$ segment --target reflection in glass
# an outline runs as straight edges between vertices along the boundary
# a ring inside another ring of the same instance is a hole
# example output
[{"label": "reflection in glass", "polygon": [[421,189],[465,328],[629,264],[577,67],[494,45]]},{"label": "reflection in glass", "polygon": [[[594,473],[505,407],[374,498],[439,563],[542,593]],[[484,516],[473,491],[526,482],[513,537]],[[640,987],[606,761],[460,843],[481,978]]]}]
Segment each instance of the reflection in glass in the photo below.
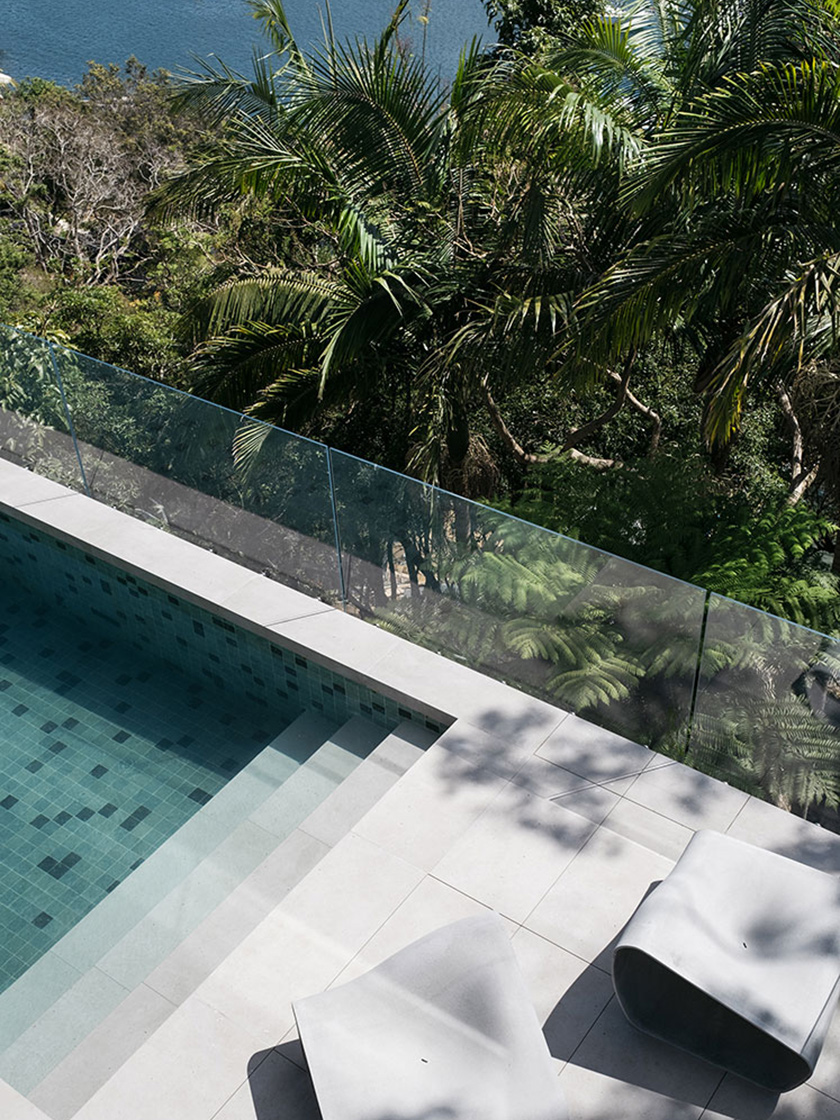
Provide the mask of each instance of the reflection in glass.
[{"label": "reflection in glass", "polygon": [[330,451],[346,594],[349,607],[392,631],[577,712],[636,741],[678,751],[684,744],[699,651],[704,591],[354,457]]},{"label": "reflection in glass", "polygon": [[334,601],[340,594],[326,448],[321,445],[255,421],[192,396],[62,348],[57,355],[91,494],[111,505],[210,548],[252,568],[308,592]]},{"label": "reflection in glass", "polygon": [[48,342],[4,326],[0,330],[0,456],[53,479],[71,488],[84,490],[84,484],[56,374],[53,356]]},{"label": "reflection in glass", "polygon": [[837,808],[840,795],[840,643],[827,636],[712,593],[710,598],[696,704],[687,759],[688,763],[791,811],[837,829]]}]

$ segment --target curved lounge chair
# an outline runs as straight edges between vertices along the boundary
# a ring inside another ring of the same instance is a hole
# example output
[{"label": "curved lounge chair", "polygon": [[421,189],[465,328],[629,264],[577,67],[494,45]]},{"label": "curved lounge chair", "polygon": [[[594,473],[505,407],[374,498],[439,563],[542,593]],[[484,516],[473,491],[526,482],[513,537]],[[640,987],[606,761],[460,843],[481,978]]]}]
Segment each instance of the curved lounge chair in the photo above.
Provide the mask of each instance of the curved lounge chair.
[{"label": "curved lounge chair", "polygon": [[495,913],[456,922],[418,940],[357,980],[294,1003],[294,1012],[323,1120],[406,1120],[420,1116],[429,1120],[566,1120],[566,1111],[555,1070],[501,919]]},{"label": "curved lounge chair", "polygon": [[628,1019],[638,1028],[776,1092],[788,1091],[808,1079],[815,1068],[840,991],[840,878],[714,832],[700,831],[692,838],[670,875],[643,901],[621,935],[614,951],[612,971],[616,995]]}]

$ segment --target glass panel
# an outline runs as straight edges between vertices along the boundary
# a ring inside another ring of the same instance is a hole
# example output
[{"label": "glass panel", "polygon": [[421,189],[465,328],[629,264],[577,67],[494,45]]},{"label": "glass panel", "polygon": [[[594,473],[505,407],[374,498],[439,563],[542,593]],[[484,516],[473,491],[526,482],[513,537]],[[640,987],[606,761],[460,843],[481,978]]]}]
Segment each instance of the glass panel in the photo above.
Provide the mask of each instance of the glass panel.
[{"label": "glass panel", "polygon": [[81,473],[54,369],[50,348],[44,340],[4,326],[0,328],[0,450],[0,456],[76,489],[84,489]]},{"label": "glass panel", "polygon": [[100,500],[200,544],[303,591],[333,600],[340,597],[326,448],[173,389],[62,348],[56,352],[91,493]]},{"label": "glass panel", "polygon": [[353,457],[331,451],[345,590],[349,608],[412,640],[547,699],[630,738],[662,749],[683,750],[698,660],[705,594],[702,590]]},{"label": "glass panel", "polygon": [[686,762],[782,807],[840,831],[837,807],[840,790],[840,643],[831,638],[714,594],[710,598],[697,698]]}]

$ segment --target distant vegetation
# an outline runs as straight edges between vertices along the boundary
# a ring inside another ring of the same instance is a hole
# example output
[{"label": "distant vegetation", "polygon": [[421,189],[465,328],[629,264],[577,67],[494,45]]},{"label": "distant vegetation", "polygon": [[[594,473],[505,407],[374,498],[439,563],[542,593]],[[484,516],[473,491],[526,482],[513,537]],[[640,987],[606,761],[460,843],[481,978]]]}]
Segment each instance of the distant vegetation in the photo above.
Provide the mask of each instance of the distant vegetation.
[{"label": "distant vegetation", "polygon": [[299,48],[279,0],[251,0],[268,44],[252,75],[211,67],[178,83],[129,59],[124,69],[94,65],[74,90],[30,79],[0,99],[0,319],[291,428],[828,633],[840,629],[836,524],[840,517],[840,357],[836,329],[840,284],[840,17],[834,0],[684,0],[609,9],[592,0],[485,0],[500,42],[465,51],[458,71],[441,82],[402,34],[403,3],[376,44],[328,42],[315,52]]}]

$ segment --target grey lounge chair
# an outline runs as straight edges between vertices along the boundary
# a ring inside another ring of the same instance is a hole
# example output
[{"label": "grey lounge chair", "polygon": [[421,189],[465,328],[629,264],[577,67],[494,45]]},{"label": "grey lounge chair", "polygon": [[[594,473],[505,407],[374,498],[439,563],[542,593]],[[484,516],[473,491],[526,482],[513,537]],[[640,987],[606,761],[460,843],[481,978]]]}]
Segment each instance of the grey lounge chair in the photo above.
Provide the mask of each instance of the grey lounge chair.
[{"label": "grey lounge chair", "polygon": [[363,976],[344,985],[294,1003],[294,1013],[323,1120],[378,1120],[422,1117],[431,1120],[565,1120],[567,1114],[549,1053],[502,922],[497,915],[489,914],[451,924],[415,942]]},{"label": "grey lounge chair", "polygon": [[840,878],[711,831],[701,831],[692,838],[671,874],[643,901],[621,935],[613,954],[613,980],[617,997],[628,1019],[637,1027],[778,1093],[789,1090],[809,1079],[820,1053],[840,989]]}]

